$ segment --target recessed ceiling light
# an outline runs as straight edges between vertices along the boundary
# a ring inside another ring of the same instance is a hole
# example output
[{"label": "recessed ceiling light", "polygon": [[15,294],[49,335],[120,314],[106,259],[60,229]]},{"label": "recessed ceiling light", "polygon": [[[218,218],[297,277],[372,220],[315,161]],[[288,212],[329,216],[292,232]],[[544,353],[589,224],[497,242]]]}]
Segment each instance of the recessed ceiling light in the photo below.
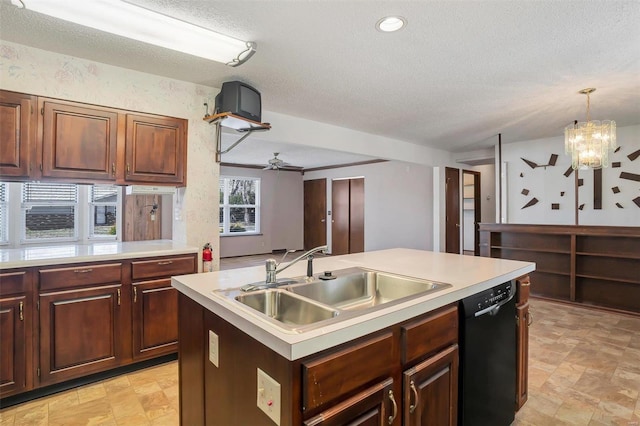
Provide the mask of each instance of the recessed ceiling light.
[{"label": "recessed ceiling light", "polygon": [[400,30],[402,28],[407,24],[407,20],[403,17],[397,16],[388,16],[390,17],[385,17],[379,20],[376,24],[376,29],[383,32],[392,32]]}]

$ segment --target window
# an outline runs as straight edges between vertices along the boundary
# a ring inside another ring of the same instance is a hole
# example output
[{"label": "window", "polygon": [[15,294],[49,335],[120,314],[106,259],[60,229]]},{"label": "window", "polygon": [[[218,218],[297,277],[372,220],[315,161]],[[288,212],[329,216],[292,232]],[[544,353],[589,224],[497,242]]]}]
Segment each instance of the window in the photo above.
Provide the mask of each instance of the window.
[{"label": "window", "polygon": [[78,186],[73,184],[24,183],[22,191],[23,225],[22,241],[47,240],[63,241],[68,240],[76,240],[78,236],[77,216],[78,198]]},{"label": "window", "polygon": [[90,221],[89,238],[113,238],[116,234],[118,195],[118,187],[114,185],[94,185],[90,187],[89,195],[90,211]]},{"label": "window", "polygon": [[220,233],[223,235],[256,234],[260,232],[260,179],[252,178],[228,177],[222,177],[219,182],[220,194],[220,206],[219,215]]},{"label": "window", "polygon": [[8,243],[8,231],[7,226],[8,220],[7,215],[8,217],[7,192],[8,192],[6,183],[0,183],[0,244]]}]

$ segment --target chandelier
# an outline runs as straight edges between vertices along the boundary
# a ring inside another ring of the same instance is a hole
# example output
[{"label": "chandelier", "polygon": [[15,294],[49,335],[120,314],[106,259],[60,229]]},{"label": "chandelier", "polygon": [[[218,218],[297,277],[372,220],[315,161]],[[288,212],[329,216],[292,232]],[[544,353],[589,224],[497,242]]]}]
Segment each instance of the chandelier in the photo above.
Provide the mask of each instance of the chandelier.
[{"label": "chandelier", "polygon": [[616,149],[616,121],[608,120],[599,121],[597,120],[590,121],[590,94],[597,90],[594,88],[587,88],[577,92],[587,96],[587,109],[586,122],[577,122],[565,128],[565,153],[572,156],[572,169],[586,169],[591,168],[596,169],[609,166],[609,151]]}]

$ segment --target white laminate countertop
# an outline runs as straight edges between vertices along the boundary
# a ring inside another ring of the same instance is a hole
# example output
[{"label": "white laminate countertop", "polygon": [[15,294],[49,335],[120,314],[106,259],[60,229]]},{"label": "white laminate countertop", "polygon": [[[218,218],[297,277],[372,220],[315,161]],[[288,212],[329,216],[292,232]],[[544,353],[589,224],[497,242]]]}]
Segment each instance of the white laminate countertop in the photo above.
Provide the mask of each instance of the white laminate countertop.
[{"label": "white laminate countertop", "polygon": [[153,240],[151,241],[125,242],[110,241],[106,242],[95,242],[83,244],[67,244],[28,246],[18,248],[0,249],[0,269],[19,268],[25,267],[53,265],[121,259],[198,253],[198,248],[185,245],[168,240]]},{"label": "white laminate countertop", "polygon": [[[302,332],[289,332],[260,318],[260,314],[217,291],[237,288],[247,284],[265,280],[265,267],[261,266],[173,277],[172,285],[187,296],[289,360],[294,360],[352,340],[454,302],[535,270],[535,263],[397,248],[349,255],[318,258],[314,260],[314,272],[333,271],[357,266],[392,273],[451,284],[451,287],[434,293],[415,297],[407,301],[326,325],[320,328]],[[306,272],[306,261],[301,261],[279,274],[277,278],[304,276]]]}]

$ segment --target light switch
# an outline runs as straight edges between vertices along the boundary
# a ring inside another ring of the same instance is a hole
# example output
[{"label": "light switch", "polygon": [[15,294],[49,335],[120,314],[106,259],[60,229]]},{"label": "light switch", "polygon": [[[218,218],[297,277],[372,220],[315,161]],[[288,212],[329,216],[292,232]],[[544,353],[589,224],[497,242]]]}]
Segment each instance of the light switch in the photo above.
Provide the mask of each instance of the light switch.
[{"label": "light switch", "polygon": [[219,346],[218,335],[213,332],[214,331],[209,330],[209,359],[211,363],[213,363],[217,368],[219,365]]}]

